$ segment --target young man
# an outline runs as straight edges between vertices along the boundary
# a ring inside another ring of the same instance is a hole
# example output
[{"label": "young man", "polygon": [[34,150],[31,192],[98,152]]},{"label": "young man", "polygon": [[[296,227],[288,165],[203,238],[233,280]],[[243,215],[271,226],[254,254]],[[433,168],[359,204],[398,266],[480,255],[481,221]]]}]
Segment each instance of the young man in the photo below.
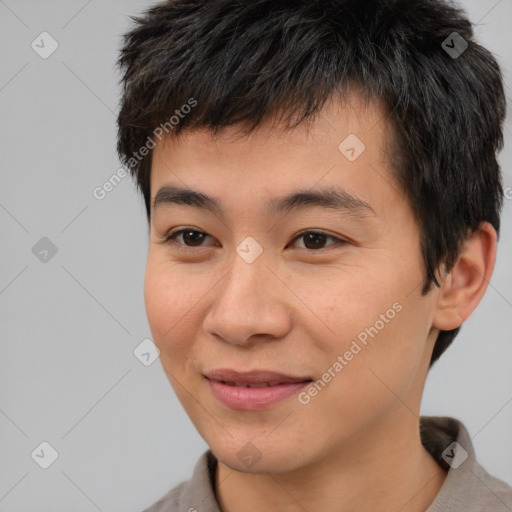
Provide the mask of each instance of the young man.
[{"label": "young man", "polygon": [[122,162],[131,169],[145,200],[150,236],[145,285],[146,312],[163,369],[189,417],[210,448],[197,463],[191,479],[174,488],[146,511],[214,512],[311,511],[335,512],[512,511],[512,487],[490,475],[477,462],[467,430],[454,418],[418,417],[426,375],[484,296],[494,268],[503,190],[495,152],[501,148],[505,103],[500,69],[491,54],[472,40],[472,28],[464,13],[440,0],[207,0],[169,0],[148,10],[125,37],[119,64],[124,73],[118,148]]}]

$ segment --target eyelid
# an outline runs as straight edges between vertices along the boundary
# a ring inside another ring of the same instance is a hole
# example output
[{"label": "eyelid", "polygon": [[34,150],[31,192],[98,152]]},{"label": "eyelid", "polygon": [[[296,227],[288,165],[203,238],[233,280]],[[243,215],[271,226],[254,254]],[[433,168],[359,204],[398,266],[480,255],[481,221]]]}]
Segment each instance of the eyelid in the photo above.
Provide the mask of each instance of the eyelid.
[{"label": "eyelid", "polygon": [[[309,228],[299,232],[299,233],[292,238],[291,242],[294,242],[306,234],[311,233],[320,234],[332,239],[339,243],[345,244],[350,243],[348,240],[335,235],[330,234],[330,233],[318,228],[317,229],[313,228]],[[298,248],[312,253],[315,252],[319,252],[327,249],[332,246],[337,244],[332,244],[328,246],[317,250],[304,248]]]},{"label": "eyelid", "polygon": [[191,252],[195,252],[199,249],[202,249],[208,246],[199,246],[195,247],[186,245],[171,239],[177,235],[178,235],[188,231],[193,231],[202,234],[206,235],[206,237],[215,238],[205,232],[193,227],[186,227],[179,227],[168,232],[160,238],[163,239],[158,243],[165,244],[169,244],[171,243],[180,250]]}]

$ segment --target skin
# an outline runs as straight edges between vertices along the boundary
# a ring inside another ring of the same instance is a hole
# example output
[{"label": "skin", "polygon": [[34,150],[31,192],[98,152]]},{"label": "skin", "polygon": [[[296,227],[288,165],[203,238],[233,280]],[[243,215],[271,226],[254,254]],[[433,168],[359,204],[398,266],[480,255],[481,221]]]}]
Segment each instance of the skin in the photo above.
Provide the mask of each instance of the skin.
[{"label": "skin", "polygon": [[[228,127],[215,138],[207,130],[196,130],[158,143],[153,153],[151,176],[152,199],[163,184],[187,187],[219,199],[225,212],[222,217],[189,205],[160,204],[152,213],[144,292],[147,316],[164,370],[185,411],[218,460],[215,489],[222,512],[259,512],[263,510],[340,512],[358,510],[415,512],[427,510],[447,476],[423,447],[419,435],[420,403],[432,350],[439,330],[456,328],[471,314],[485,292],[495,262],[496,232],[487,223],[469,237],[453,270],[443,275],[441,288],[434,287],[426,296],[420,295],[424,277],[419,228],[407,198],[397,187],[386,151],[392,136],[383,108],[376,102],[366,106],[355,94],[347,104],[330,100],[310,128],[301,125],[290,132],[267,120],[246,138],[237,127]],[[261,411],[230,411],[216,400],[203,373],[214,368],[265,369],[318,380],[348,349],[357,335],[372,325],[397,302],[403,307],[306,406],[293,396]],[[358,215],[316,207],[266,217],[263,201],[302,189],[318,189],[335,184],[370,204],[375,214]],[[350,132],[365,143],[366,150],[351,163],[337,147]],[[264,248],[262,254],[250,265],[236,253],[237,246],[250,235]],[[190,228],[209,235],[195,245],[178,234],[173,241],[161,242],[173,228]],[[250,442],[262,456],[250,469],[236,454]],[[296,235],[306,229],[330,235],[316,246]]]}]

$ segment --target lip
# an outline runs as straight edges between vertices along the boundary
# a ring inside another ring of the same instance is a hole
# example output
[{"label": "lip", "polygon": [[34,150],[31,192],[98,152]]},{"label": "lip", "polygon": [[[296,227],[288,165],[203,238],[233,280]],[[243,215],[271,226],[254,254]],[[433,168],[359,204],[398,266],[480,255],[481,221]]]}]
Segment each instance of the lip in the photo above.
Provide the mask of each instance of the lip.
[{"label": "lip", "polygon": [[292,376],[276,372],[264,370],[254,370],[246,372],[239,372],[233,369],[215,369],[204,373],[204,375],[209,379],[215,381],[233,382],[239,384],[257,384],[269,382],[272,385],[283,383],[295,383],[313,380],[308,376]]},{"label": "lip", "polygon": [[[204,375],[208,382],[212,393],[221,404],[231,409],[241,411],[257,411],[269,408],[279,402],[295,394],[313,380],[308,377],[294,377],[275,372],[257,370],[243,373],[228,369],[220,369],[208,372]],[[262,383],[271,383],[270,387],[247,388],[244,384],[260,384]],[[227,382],[239,384],[237,385],[227,384]]]}]

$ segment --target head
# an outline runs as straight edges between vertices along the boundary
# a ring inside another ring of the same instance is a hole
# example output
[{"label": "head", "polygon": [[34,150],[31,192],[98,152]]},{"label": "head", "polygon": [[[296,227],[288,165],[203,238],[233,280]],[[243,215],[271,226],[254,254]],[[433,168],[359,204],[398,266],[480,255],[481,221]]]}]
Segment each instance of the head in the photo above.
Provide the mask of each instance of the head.
[{"label": "head", "polygon": [[[505,104],[501,73],[493,56],[474,41],[471,24],[461,10],[440,0],[337,0],[297,1],[171,0],[150,8],[125,37],[119,63],[122,70],[123,96],[118,120],[120,160],[131,170],[144,199],[150,235],[145,287],[146,311],[163,365],[180,400],[210,447],[223,434],[232,447],[246,443],[239,421],[252,413],[233,413],[214,403],[201,373],[216,367],[279,368],[330,384],[304,396],[285,437],[296,444],[303,437],[301,414],[314,415],[334,399],[352,423],[333,428],[331,443],[395,409],[420,395],[428,369],[444,352],[482,296],[493,268],[503,191],[496,153],[501,147]],[[278,406],[258,417],[260,433],[276,425]],[[278,199],[302,191],[282,209],[270,208]],[[321,205],[311,192],[329,192]],[[182,227],[195,237],[176,234],[175,227]],[[303,228],[319,233],[296,238]],[[245,250],[257,256],[250,262],[242,257]],[[225,434],[225,425],[232,425],[237,434]],[[336,359],[341,353],[351,358],[345,364]],[[316,454],[329,446],[318,441]],[[155,196],[166,184],[174,189]],[[402,399],[390,398],[389,387]],[[218,209],[205,196],[219,200]],[[200,192],[195,195],[175,188]]]}]

